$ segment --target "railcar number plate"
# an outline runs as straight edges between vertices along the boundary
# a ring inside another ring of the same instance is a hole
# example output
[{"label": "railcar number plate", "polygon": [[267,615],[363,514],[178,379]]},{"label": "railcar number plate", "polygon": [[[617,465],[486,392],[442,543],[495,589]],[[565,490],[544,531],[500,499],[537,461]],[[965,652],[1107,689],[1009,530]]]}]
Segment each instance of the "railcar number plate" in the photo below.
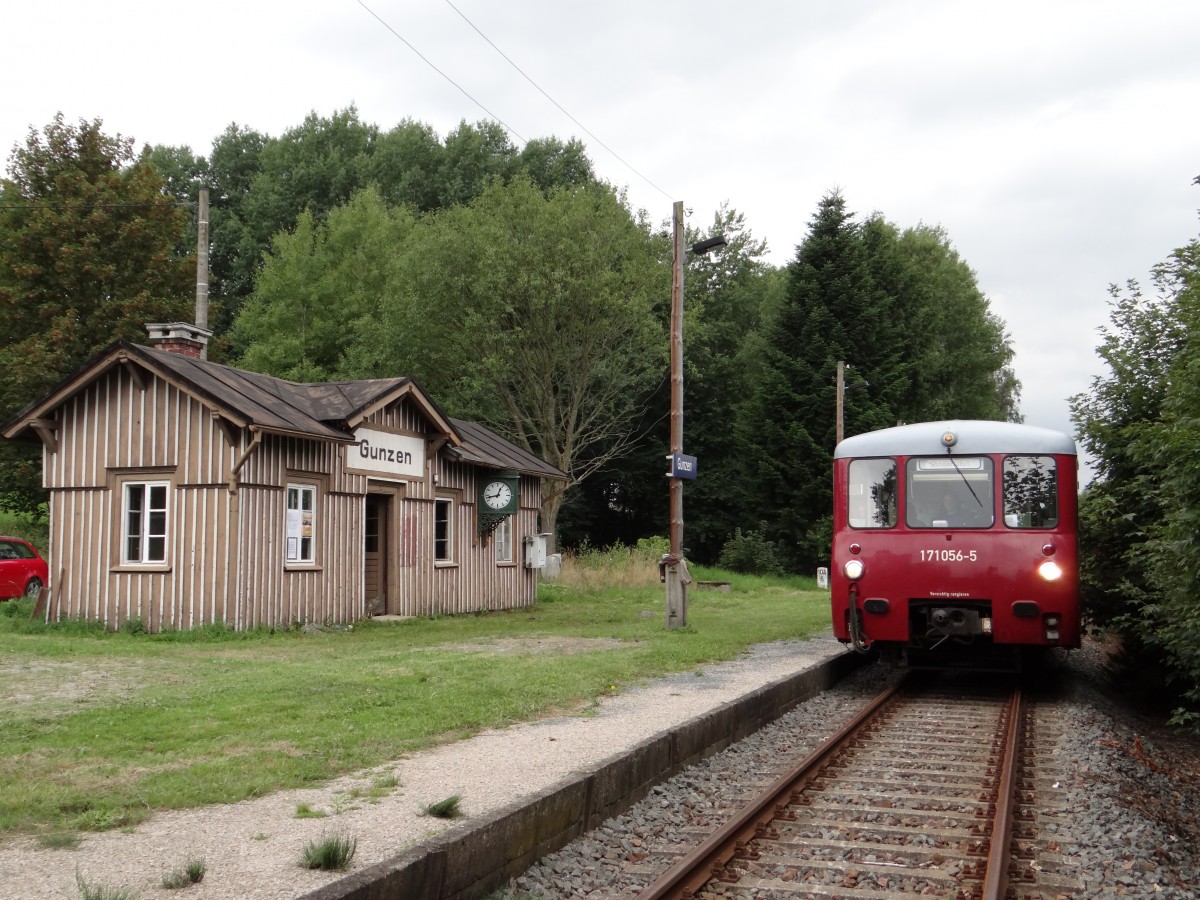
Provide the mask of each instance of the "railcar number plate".
[{"label": "railcar number plate", "polygon": [[920,561],[925,562],[974,562],[978,560],[977,550],[968,550],[940,548],[936,549],[920,549]]}]

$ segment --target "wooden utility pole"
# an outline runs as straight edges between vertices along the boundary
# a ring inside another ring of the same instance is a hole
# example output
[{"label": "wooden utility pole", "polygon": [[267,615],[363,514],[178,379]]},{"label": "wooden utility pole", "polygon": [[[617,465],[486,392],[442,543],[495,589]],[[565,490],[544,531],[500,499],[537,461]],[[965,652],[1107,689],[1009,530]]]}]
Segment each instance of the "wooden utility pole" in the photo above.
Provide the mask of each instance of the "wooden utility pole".
[{"label": "wooden utility pole", "polygon": [[[675,201],[673,208],[673,255],[670,330],[670,449],[672,454],[681,454],[683,450],[683,347],[682,332],[683,316],[684,230],[684,210],[682,201]],[[679,477],[671,477],[669,487],[669,528],[670,548],[669,555],[664,561],[664,578],[666,586],[666,627],[670,629],[685,626],[687,622],[687,585],[690,581],[684,560],[683,541],[683,483]]]},{"label": "wooden utility pole", "polygon": [[837,363],[836,386],[836,438],[835,445],[840,444],[843,439],[844,403],[844,369],[845,365],[844,361],[840,360]]}]

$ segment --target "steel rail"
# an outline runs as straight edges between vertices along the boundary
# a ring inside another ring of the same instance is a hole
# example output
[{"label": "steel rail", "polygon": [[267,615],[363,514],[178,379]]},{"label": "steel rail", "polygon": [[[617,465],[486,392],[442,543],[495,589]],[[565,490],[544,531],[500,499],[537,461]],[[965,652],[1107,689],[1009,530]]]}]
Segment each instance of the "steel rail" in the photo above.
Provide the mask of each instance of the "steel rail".
[{"label": "steel rail", "polygon": [[1003,765],[1001,771],[982,894],[983,900],[1002,900],[1007,894],[1012,832],[1019,765],[1020,741],[1024,715],[1024,703],[1020,687],[1014,689],[1009,705]]},{"label": "steel rail", "polygon": [[780,805],[780,798],[787,798],[797,787],[821,762],[834,755],[856,738],[882,708],[895,699],[904,685],[901,681],[880,694],[829,738],[826,742],[778,779],[756,800],[719,828],[694,850],[676,863],[638,896],[638,900],[686,900],[715,876],[760,829],[769,826]]}]

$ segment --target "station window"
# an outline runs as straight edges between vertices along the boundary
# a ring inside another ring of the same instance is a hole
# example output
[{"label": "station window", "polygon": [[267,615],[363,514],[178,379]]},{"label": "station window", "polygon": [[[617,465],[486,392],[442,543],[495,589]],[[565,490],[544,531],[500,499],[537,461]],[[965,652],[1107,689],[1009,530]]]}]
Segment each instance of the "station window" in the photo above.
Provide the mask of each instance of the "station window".
[{"label": "station window", "polygon": [[287,563],[304,564],[311,564],[315,562],[315,544],[316,486],[311,484],[289,483],[287,487],[286,534],[286,550],[285,559]]},{"label": "station window", "polygon": [[1014,528],[1050,528],[1057,526],[1059,517],[1057,506],[1057,470],[1054,458],[1047,456],[1012,456],[1005,458],[1003,466],[1003,493],[1004,521],[1007,526]]},{"label": "station window", "polygon": [[994,523],[993,460],[988,457],[962,457],[945,455],[931,458],[912,458],[907,463],[906,506],[905,521],[910,528],[988,528]]},{"label": "station window", "polygon": [[166,561],[166,551],[168,520],[167,498],[169,485],[165,482],[142,482],[130,481],[124,483],[123,504],[122,565],[163,565]]},{"label": "station window", "polygon": [[448,563],[453,561],[453,532],[454,502],[452,498],[438,498],[435,502],[435,534],[434,539],[435,563]]},{"label": "station window", "polygon": [[493,539],[495,543],[495,560],[497,564],[511,564],[513,560],[513,517],[509,516],[502,519],[493,532]]},{"label": "station window", "polygon": [[857,459],[851,461],[849,468],[848,522],[852,528],[893,528],[897,521],[897,468],[895,460],[888,458],[878,459]]}]

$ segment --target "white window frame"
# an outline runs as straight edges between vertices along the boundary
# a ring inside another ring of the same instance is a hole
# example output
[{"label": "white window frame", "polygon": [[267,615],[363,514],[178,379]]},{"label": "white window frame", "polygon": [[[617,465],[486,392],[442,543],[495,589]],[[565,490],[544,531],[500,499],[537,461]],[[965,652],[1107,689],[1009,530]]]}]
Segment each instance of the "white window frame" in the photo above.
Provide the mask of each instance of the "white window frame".
[{"label": "white window frame", "polygon": [[514,563],[513,542],[513,526],[514,516],[506,516],[501,520],[493,531],[493,539],[495,543],[495,561],[497,565],[510,565]]},{"label": "white window frame", "polygon": [[[284,561],[287,566],[312,566],[317,564],[316,552],[318,533],[318,486],[314,483],[295,481],[288,481],[285,490],[285,530]],[[306,496],[310,497],[309,508],[305,509],[303,499]],[[309,533],[305,534],[306,527]]]},{"label": "white window frame", "polygon": [[[454,533],[455,523],[455,501],[453,497],[435,497],[434,531],[434,559],[435,565],[452,565],[455,561],[454,553],[455,549]],[[438,532],[440,524],[444,524],[445,532],[444,537],[439,537]]]},{"label": "white window frame", "polygon": [[[122,508],[121,525],[121,562],[122,566],[145,567],[166,567],[170,528],[170,482],[161,480],[129,480],[121,483]],[[144,505],[140,512],[136,535],[132,533],[130,520],[133,489],[141,490]],[[162,488],[163,495],[161,507],[152,506],[152,491]],[[162,516],[161,528],[155,532],[151,530],[153,517],[157,512]],[[152,549],[155,541],[161,541],[160,556],[152,557]],[[136,538],[137,544],[136,556],[130,554],[130,540]]]}]

